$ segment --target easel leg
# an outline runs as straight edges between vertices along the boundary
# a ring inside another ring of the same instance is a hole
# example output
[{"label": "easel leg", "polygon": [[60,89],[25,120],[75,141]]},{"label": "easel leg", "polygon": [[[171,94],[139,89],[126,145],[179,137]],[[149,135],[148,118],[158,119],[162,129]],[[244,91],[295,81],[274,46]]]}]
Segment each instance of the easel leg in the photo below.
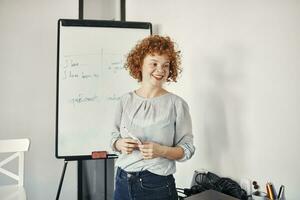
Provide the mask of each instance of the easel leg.
[{"label": "easel leg", "polygon": [[59,198],[63,182],[66,169],[68,163],[69,162],[65,160],[64,163],[64,165],[61,177],[60,182],[57,193],[56,200],[59,200]]},{"label": "easel leg", "polygon": [[104,188],[104,192],[105,200],[107,200],[107,159],[104,159],[104,166],[105,164],[104,169],[105,169],[104,174],[104,182],[105,180]]},{"label": "easel leg", "polygon": [[78,191],[78,195],[77,193],[78,198],[76,199],[81,200],[83,200],[83,162],[82,160],[78,160],[78,165],[77,174],[78,172],[77,176],[78,180],[77,183],[79,184],[77,185]]}]

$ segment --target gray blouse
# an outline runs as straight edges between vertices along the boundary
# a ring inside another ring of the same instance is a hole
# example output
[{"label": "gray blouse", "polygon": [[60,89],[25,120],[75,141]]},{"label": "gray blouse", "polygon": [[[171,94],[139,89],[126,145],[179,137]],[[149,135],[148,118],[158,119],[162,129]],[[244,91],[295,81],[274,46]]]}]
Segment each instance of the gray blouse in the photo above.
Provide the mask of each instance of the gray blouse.
[{"label": "gray blouse", "polygon": [[175,173],[176,169],[175,161],[160,157],[148,160],[144,160],[139,150],[134,150],[130,155],[118,153],[113,145],[118,138],[122,138],[129,137],[127,130],[143,142],[148,141],[155,142],[163,145],[172,147],[179,146],[184,149],[184,156],[179,161],[184,161],[190,159],[194,153],[195,149],[193,143],[192,124],[187,103],[180,97],[172,93],[168,93],[154,98],[144,98],[139,96],[134,92],[129,92],[121,97],[116,110],[114,125],[112,133],[111,147],[119,156],[115,164],[117,166],[129,172],[134,172],[146,170],[159,175],[169,175]]}]

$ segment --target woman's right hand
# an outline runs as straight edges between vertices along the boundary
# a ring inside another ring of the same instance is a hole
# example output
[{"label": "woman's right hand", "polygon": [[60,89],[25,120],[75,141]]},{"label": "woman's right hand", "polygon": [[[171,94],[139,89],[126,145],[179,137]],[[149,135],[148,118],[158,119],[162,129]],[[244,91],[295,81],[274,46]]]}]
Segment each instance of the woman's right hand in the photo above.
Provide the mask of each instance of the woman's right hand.
[{"label": "woman's right hand", "polygon": [[136,140],[129,138],[122,138],[118,139],[115,143],[115,145],[116,149],[120,151],[125,154],[131,154],[134,149],[138,147],[138,144]]}]

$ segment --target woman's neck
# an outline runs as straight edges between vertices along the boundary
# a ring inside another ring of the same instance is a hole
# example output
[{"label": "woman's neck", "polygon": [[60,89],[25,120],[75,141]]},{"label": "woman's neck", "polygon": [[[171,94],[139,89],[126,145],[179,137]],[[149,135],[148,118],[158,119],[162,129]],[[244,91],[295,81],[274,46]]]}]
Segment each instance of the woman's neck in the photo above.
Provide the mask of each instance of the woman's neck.
[{"label": "woman's neck", "polygon": [[165,88],[157,87],[151,87],[143,86],[143,84],[140,88],[135,91],[137,95],[138,95],[145,98],[151,98],[163,95],[164,94],[169,92],[164,89]]}]

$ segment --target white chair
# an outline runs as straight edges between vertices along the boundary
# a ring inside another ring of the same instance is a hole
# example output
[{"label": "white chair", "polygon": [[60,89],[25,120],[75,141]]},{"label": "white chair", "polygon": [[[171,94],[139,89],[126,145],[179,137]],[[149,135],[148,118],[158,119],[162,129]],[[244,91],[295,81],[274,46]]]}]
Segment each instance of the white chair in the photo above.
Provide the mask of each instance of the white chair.
[{"label": "white chair", "polygon": [[[7,140],[0,140],[0,153],[5,153],[6,156],[9,153],[13,153],[4,159],[0,156],[0,175],[2,174],[6,175],[11,178],[16,182],[16,184],[10,185],[0,185],[0,199],[3,200],[26,200],[26,194],[25,190],[23,186],[24,180],[24,151],[28,151],[30,142],[29,139],[11,139]],[[3,166],[17,158],[18,158],[18,175],[11,171],[13,170],[4,169]]]}]

